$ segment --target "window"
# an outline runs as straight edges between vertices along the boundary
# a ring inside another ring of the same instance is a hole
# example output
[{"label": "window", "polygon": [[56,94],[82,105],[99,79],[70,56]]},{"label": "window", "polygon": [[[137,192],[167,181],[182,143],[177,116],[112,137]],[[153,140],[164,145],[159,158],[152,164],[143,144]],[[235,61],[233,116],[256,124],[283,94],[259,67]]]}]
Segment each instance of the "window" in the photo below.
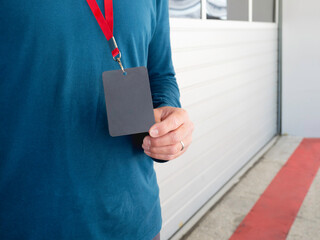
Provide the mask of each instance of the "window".
[{"label": "window", "polygon": [[[200,18],[222,20],[245,21],[270,22],[275,22],[275,0],[170,0],[169,3],[170,17],[177,18]],[[205,16],[201,16],[201,13],[205,13]]]},{"label": "window", "polygon": [[249,0],[228,0],[227,16],[227,20],[248,21],[249,21]]},{"label": "window", "polygon": [[252,17],[253,21],[266,22],[275,22],[275,0],[253,0],[253,8]]},{"label": "window", "polygon": [[169,3],[169,9],[170,17],[181,18],[200,18],[201,16],[201,0],[170,0]]},{"label": "window", "polygon": [[227,18],[227,0],[206,0],[206,7],[207,19],[217,19],[226,20]]}]

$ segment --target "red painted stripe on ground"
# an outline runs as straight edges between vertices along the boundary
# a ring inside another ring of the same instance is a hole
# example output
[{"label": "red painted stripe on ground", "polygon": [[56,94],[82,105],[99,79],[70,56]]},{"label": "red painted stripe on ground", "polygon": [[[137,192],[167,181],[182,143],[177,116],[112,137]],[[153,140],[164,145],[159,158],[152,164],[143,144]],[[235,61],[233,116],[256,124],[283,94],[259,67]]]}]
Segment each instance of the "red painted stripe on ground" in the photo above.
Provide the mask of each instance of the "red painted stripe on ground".
[{"label": "red painted stripe on ground", "polygon": [[230,240],[285,240],[290,229],[308,191],[320,166],[320,139],[303,139],[300,144],[261,196],[249,213],[235,231]]}]

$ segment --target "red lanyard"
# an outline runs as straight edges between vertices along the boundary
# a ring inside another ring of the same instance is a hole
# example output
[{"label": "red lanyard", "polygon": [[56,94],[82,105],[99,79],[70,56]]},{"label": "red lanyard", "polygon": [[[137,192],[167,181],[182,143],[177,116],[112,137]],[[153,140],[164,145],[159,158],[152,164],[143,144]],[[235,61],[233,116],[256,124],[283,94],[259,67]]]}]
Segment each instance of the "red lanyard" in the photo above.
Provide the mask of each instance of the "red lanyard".
[{"label": "red lanyard", "polygon": [[[117,44],[113,35],[113,4],[112,0],[104,0],[105,10],[105,18],[103,15],[96,1],[97,0],[87,0],[87,2],[99,25],[105,36],[108,41],[109,46],[114,60],[118,62],[123,72],[124,72],[124,69],[121,62],[121,53],[119,49],[118,48]],[[117,58],[115,57],[118,56]]]}]

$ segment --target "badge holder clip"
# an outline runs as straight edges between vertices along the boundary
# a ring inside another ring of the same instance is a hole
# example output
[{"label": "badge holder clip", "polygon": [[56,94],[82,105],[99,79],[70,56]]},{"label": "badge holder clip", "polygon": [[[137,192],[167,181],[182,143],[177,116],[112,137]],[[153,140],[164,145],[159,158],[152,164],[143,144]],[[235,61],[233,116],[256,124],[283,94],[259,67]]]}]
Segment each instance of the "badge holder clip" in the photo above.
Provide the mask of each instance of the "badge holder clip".
[{"label": "badge holder clip", "polygon": [[113,37],[108,41],[109,47],[110,49],[113,54],[116,50],[116,54],[117,55],[113,56],[113,60],[117,62],[118,62],[118,63],[120,67],[123,72],[123,74],[127,74],[126,73],[122,64],[121,59],[121,53],[119,49],[118,48],[116,41],[114,37]]}]

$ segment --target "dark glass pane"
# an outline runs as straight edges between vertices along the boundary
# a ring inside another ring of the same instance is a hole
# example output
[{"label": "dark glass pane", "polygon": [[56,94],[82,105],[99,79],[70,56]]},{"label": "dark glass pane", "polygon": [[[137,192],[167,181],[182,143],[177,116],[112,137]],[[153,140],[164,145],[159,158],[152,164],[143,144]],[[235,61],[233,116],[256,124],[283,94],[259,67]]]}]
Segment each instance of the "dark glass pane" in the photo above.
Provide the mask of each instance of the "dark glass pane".
[{"label": "dark glass pane", "polygon": [[201,1],[199,0],[169,0],[169,11],[170,17],[179,18],[200,18],[201,14]]},{"label": "dark glass pane", "polygon": [[227,20],[246,21],[250,20],[249,19],[249,4],[248,0],[228,0],[227,9]]},{"label": "dark glass pane", "polygon": [[253,21],[268,22],[274,22],[275,20],[275,0],[253,0],[252,15]]},{"label": "dark glass pane", "polygon": [[249,17],[249,9],[248,11],[249,5],[248,0],[206,0],[207,10],[207,18],[210,19],[232,20],[241,21],[248,21]]}]

